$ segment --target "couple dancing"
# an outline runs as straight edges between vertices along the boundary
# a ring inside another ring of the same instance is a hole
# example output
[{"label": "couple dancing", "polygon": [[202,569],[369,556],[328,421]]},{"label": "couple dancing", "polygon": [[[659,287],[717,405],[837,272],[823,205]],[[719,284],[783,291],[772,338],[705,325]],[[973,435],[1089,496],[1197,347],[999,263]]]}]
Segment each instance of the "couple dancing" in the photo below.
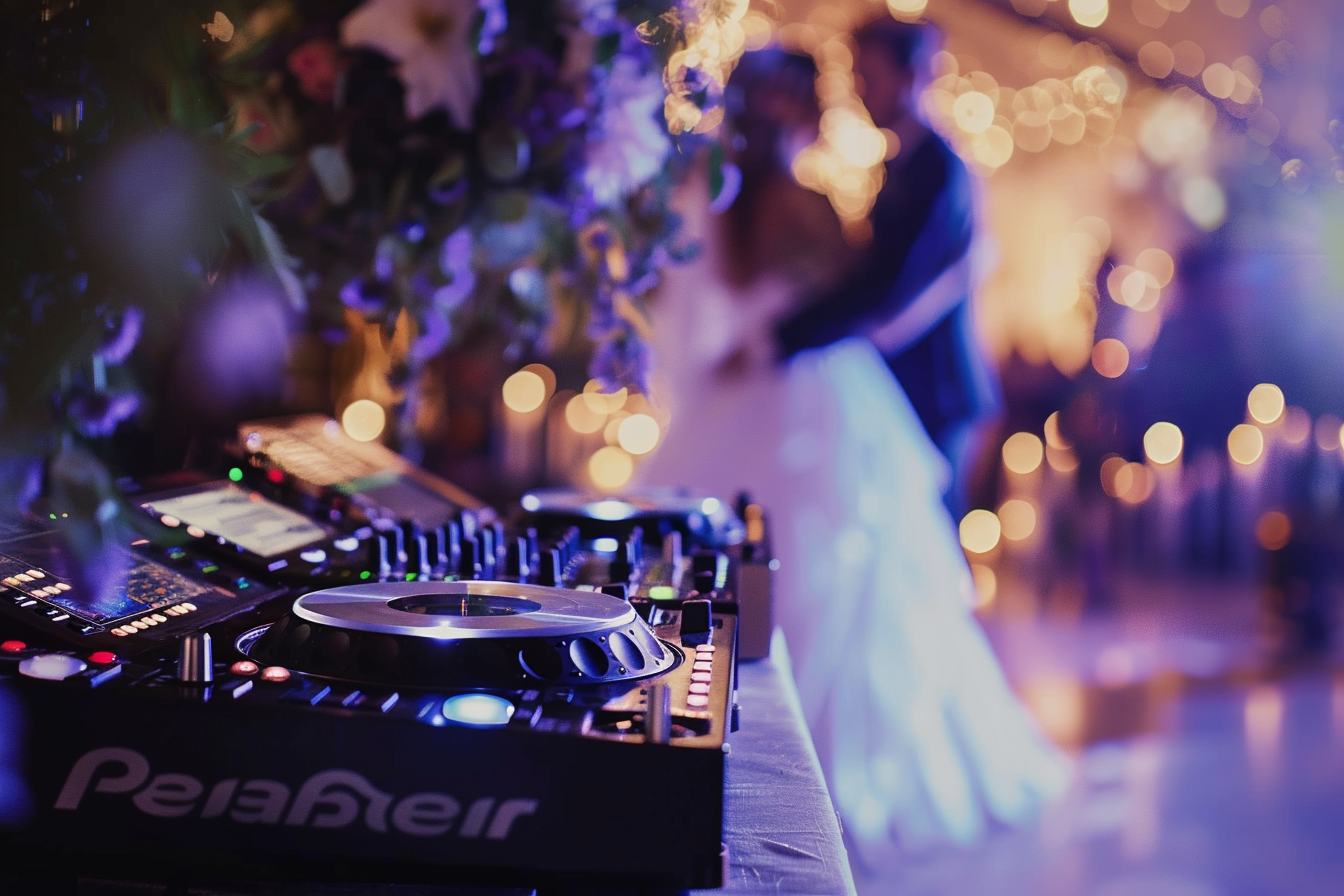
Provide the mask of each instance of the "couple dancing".
[{"label": "couple dancing", "polygon": [[[710,213],[704,183],[687,187],[686,221],[704,249],[695,262],[669,272],[654,312],[656,390],[673,415],[664,443],[640,473],[646,484],[691,485],[730,495],[745,491],[767,508],[779,570],[775,577],[776,614],[788,644],[802,705],[843,825],[859,884],[907,851],[932,844],[974,842],[992,823],[1023,820],[1065,784],[1066,765],[1020,707],[970,609],[971,578],[943,500],[950,465],[929,434],[954,453],[979,381],[949,343],[969,326],[965,288],[951,301],[945,284],[963,264],[970,237],[970,204],[964,169],[943,142],[910,115],[914,86],[906,50],[922,41],[924,33],[887,20],[857,32],[856,74],[876,124],[894,129],[902,142],[872,216],[874,243],[860,252],[847,245],[828,200],[797,185],[789,174],[793,154],[815,137],[819,119],[811,59],[771,50],[746,55],[732,80],[737,99],[730,112],[743,187],[733,205],[721,216]],[[903,390],[878,345],[908,360],[922,350],[944,367],[906,376]],[[949,389],[963,394],[963,408],[937,398]],[[907,392],[926,404],[923,423]]]}]

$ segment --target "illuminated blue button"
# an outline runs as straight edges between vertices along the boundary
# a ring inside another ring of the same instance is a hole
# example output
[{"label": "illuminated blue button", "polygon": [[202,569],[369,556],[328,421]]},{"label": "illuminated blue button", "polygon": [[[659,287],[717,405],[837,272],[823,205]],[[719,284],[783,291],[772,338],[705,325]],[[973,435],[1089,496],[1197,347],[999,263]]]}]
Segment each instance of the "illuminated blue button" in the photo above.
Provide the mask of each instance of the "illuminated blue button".
[{"label": "illuminated blue button", "polygon": [[359,538],[354,537],[337,538],[333,542],[333,546],[340,551],[349,552],[357,550],[360,544]]},{"label": "illuminated blue button", "polygon": [[300,556],[302,560],[308,563],[316,565],[325,562],[327,558],[326,550],[320,549],[305,550],[301,552]]},{"label": "illuminated blue button", "polygon": [[600,553],[613,553],[619,548],[619,543],[617,539],[613,537],[599,537],[593,541],[593,549]]},{"label": "illuminated blue button", "polygon": [[458,695],[445,700],[442,709],[442,714],[447,720],[460,724],[476,726],[501,726],[507,724],[516,709],[509,700],[495,695],[478,693]]}]

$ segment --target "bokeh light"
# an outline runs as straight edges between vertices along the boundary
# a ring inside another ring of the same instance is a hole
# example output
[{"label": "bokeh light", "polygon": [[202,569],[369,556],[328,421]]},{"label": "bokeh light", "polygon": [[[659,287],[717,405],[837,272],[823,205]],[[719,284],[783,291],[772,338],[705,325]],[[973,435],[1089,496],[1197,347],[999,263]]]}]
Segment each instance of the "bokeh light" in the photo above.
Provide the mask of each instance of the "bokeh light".
[{"label": "bokeh light", "polygon": [[1262,30],[1269,38],[1278,39],[1285,37],[1289,30],[1289,20],[1285,11],[1277,5],[1269,5],[1262,10],[1259,17],[1259,23]]},{"label": "bokeh light", "polygon": [[997,598],[998,584],[996,572],[989,566],[981,563],[971,563],[970,568],[974,587],[972,597],[974,609],[983,610],[992,606]]},{"label": "bokeh light", "polygon": [[653,417],[643,413],[635,413],[624,418],[620,422],[617,434],[617,442],[621,448],[630,454],[637,456],[649,453],[657,446],[660,435],[660,428],[658,423]]},{"label": "bokeh light", "polygon": [[1286,406],[1284,394],[1278,386],[1270,383],[1262,383],[1257,385],[1250,391],[1247,402],[1248,412],[1254,421],[1263,425],[1270,425],[1278,422],[1285,412]]},{"label": "bokeh light", "polygon": [[586,434],[595,433],[602,429],[606,421],[606,411],[595,409],[585,393],[573,396],[565,405],[565,416],[567,424],[577,433]]},{"label": "bokeh light", "polygon": [[382,433],[386,425],[386,413],[380,405],[370,399],[359,399],[347,406],[341,416],[341,425],[346,434],[357,441],[368,442],[376,440]]},{"label": "bokeh light", "polygon": [[1109,497],[1118,497],[1121,493],[1117,482],[1120,470],[1124,468],[1127,463],[1122,457],[1112,454],[1104,458],[1100,466],[1100,479],[1103,490]]},{"label": "bokeh light", "polygon": [[888,8],[894,17],[910,20],[915,19],[923,15],[927,7],[928,0],[887,0]]},{"label": "bokeh light", "polygon": [[959,96],[953,103],[952,112],[958,127],[967,133],[974,134],[984,133],[994,122],[995,109],[993,100],[985,94],[977,91],[970,91]]},{"label": "bokeh light", "polygon": [[1119,339],[1108,338],[1099,341],[1093,348],[1092,355],[1092,364],[1094,368],[1101,376],[1109,378],[1117,378],[1124,374],[1128,367],[1130,358],[1129,350]]},{"label": "bokeh light", "polygon": [[1238,81],[1232,68],[1223,63],[1213,63],[1204,69],[1201,76],[1202,83],[1209,95],[1221,99],[1226,99],[1231,97]]},{"label": "bokeh light", "polygon": [[1047,462],[1051,468],[1057,472],[1067,474],[1075,472],[1081,464],[1072,448],[1061,448],[1047,444],[1045,452]]},{"label": "bokeh light", "polygon": [[1130,505],[1140,505],[1152,495],[1156,484],[1154,474],[1144,465],[1137,462],[1129,462],[1120,467],[1116,472],[1115,483],[1116,496],[1123,502]]},{"label": "bokeh light", "polygon": [[1043,459],[1044,450],[1042,440],[1031,432],[1019,432],[1012,435],[1004,442],[1002,450],[1003,461],[1008,470],[1020,474],[1029,474],[1038,469]]},{"label": "bokeh light", "polygon": [[1264,450],[1264,439],[1261,430],[1252,424],[1243,423],[1234,427],[1229,434],[1227,441],[1228,452],[1230,457],[1235,463],[1245,466],[1253,464],[1260,459]]},{"label": "bokeh light", "polygon": [[627,397],[628,391],[625,386],[614,392],[603,392],[601,383],[596,380],[589,380],[585,385],[583,392],[580,397],[593,411],[602,414],[611,414],[621,409]]},{"label": "bokeh light", "polygon": [[1341,426],[1344,426],[1344,421],[1339,416],[1327,413],[1318,418],[1314,427],[1315,442],[1321,451],[1332,451],[1341,448]]},{"label": "bokeh light", "polygon": [[1043,427],[1043,431],[1047,447],[1058,449],[1070,449],[1073,445],[1063,434],[1060,427],[1060,416],[1058,410],[1048,416]]},{"label": "bokeh light", "polygon": [[1271,551],[1277,551],[1286,546],[1292,537],[1292,525],[1288,516],[1280,510],[1268,510],[1258,518],[1255,528],[1256,541],[1265,549]]},{"label": "bokeh light", "polygon": [[1227,198],[1222,188],[1212,177],[1201,175],[1187,179],[1182,184],[1180,190],[1180,200],[1182,208],[1191,221],[1205,230],[1214,231],[1226,221],[1227,208]]},{"label": "bokeh light", "polygon": [[1136,258],[1135,265],[1138,269],[1152,275],[1156,281],[1159,288],[1167,286],[1174,277],[1175,267],[1173,257],[1161,248],[1153,247],[1141,251]]},{"label": "bokeh light", "polygon": [[993,512],[983,509],[974,509],[967,513],[962,519],[959,525],[959,535],[962,546],[966,551],[979,554],[988,553],[998,545],[1002,532],[1000,520]]},{"label": "bokeh light", "polygon": [[632,457],[620,448],[615,446],[604,446],[596,451],[589,460],[588,467],[589,475],[594,485],[601,489],[608,490],[620,489],[628,483],[633,474],[634,467]]},{"label": "bokeh light", "polygon": [[602,432],[604,441],[609,445],[618,445],[620,439],[619,435],[621,424],[631,415],[624,411],[620,411],[608,417],[607,421],[604,425]]},{"label": "bokeh light", "polygon": [[1029,500],[1014,498],[1006,501],[999,507],[998,514],[1003,539],[1018,542],[1028,539],[1035,532],[1037,521],[1036,507]]},{"label": "bokeh light", "polygon": [[1295,406],[1290,406],[1285,409],[1282,430],[1282,434],[1285,441],[1292,445],[1302,444],[1312,433],[1312,421],[1310,415],[1305,409]]},{"label": "bokeh light", "polygon": [[1109,5],[1108,0],[1069,0],[1068,6],[1070,13],[1079,26],[1096,28],[1105,23],[1109,13]]},{"label": "bokeh light", "polygon": [[1141,69],[1148,76],[1158,80],[1168,77],[1175,68],[1175,57],[1170,47],[1160,41],[1150,41],[1140,48],[1138,54],[1138,62]]},{"label": "bokeh light", "polygon": [[1206,59],[1204,50],[1199,44],[1189,40],[1183,40],[1173,45],[1172,49],[1175,59],[1175,69],[1180,73],[1192,78],[1198,77],[1204,68]]},{"label": "bokeh light", "polygon": [[1172,463],[1181,456],[1184,440],[1180,429],[1174,424],[1167,422],[1159,422],[1152,425],[1145,433],[1143,442],[1146,456],[1155,464],[1163,465]]},{"label": "bokeh light", "polygon": [[524,369],[516,372],[506,379],[502,388],[503,401],[506,407],[515,412],[526,413],[534,411],[541,407],[545,400],[547,391],[545,381],[536,372]]}]

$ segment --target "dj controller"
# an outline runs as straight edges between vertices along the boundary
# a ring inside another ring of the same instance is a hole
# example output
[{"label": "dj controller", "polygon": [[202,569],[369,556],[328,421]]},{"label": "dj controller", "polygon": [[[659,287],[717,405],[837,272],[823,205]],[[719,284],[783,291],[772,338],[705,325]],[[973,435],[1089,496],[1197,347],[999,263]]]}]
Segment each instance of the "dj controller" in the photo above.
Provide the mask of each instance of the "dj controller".
[{"label": "dj controller", "polygon": [[60,508],[0,527],[0,870],[170,881],[214,877],[315,881],[366,881],[668,892],[723,884],[723,765],[736,724],[735,675],[738,656],[762,656],[769,636],[769,549],[758,507],[685,492],[597,498],[561,490],[533,492],[505,515],[377,446],[355,443],[320,417],[249,423],[240,433],[237,464],[219,474],[128,485],[128,499],[143,515],[135,537],[115,551],[119,573],[91,581],[73,561]]}]

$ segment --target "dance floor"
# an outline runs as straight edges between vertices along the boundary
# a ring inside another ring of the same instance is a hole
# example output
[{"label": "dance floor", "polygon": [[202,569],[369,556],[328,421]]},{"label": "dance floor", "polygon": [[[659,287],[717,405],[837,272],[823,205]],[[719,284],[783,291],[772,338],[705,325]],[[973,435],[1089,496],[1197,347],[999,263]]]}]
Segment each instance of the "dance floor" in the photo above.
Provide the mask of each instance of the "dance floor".
[{"label": "dance floor", "polygon": [[1344,885],[1344,663],[1339,655],[1286,663],[1274,650],[1257,589],[1244,583],[1169,579],[1121,580],[1108,607],[1091,609],[1065,595],[1036,599],[1035,590],[1006,579],[983,619],[1015,683],[1047,730],[1076,756],[1077,774],[1072,790],[1028,828],[998,832],[980,846],[911,856],[897,878],[882,882],[881,893],[918,896],[1338,896]]}]

